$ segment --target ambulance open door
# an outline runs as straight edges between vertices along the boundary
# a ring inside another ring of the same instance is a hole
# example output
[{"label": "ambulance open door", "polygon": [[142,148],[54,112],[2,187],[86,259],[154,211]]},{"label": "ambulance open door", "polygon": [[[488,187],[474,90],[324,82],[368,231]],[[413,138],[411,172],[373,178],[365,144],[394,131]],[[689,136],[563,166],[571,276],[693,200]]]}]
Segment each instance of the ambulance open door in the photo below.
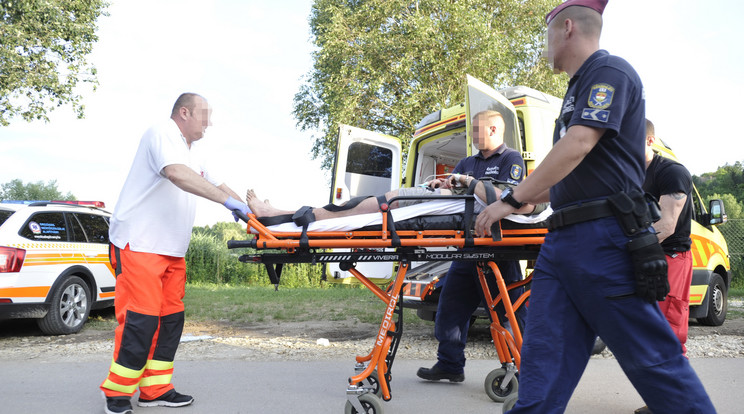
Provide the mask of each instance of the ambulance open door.
[{"label": "ambulance open door", "polygon": [[485,111],[495,111],[500,113],[505,123],[504,143],[510,148],[514,149],[521,152],[521,143],[517,118],[516,109],[509,100],[491,87],[479,80],[467,74],[466,113],[466,124],[467,140],[472,146],[472,154],[476,154],[478,150],[472,138],[472,120],[475,115]]},{"label": "ambulance open door", "polygon": [[[401,186],[402,154],[400,140],[394,137],[346,125],[340,125],[339,130],[333,172],[330,202],[339,205],[357,196],[378,196]],[[390,278],[393,273],[392,263],[357,263],[357,269],[374,281],[382,283]],[[357,281],[348,272],[340,270],[337,263],[329,263],[327,270],[328,281],[343,282]]]}]

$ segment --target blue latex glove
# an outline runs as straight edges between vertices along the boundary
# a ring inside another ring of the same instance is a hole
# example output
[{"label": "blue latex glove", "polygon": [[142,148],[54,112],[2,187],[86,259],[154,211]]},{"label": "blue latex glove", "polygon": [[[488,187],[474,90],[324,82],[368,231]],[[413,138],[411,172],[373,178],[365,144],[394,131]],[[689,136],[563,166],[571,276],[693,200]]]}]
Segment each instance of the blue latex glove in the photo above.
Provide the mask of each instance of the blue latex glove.
[{"label": "blue latex glove", "polygon": [[224,205],[227,209],[231,210],[233,215],[236,222],[239,220],[239,216],[233,211],[238,210],[247,215],[252,212],[248,206],[244,203],[233,198],[229,196]]}]

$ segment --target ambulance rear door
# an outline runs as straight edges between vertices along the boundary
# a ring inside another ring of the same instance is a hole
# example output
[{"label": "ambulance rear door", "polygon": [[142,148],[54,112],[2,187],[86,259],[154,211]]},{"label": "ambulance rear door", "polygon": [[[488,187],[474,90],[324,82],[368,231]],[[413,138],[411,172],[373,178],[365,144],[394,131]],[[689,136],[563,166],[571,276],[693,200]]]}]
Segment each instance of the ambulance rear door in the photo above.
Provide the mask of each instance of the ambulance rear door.
[{"label": "ambulance rear door", "polygon": [[[401,186],[402,157],[401,143],[398,138],[342,124],[339,128],[336,155],[334,162],[330,202],[337,205],[342,204],[352,198],[360,196],[378,196]],[[356,268],[365,276],[377,283],[382,283],[390,279],[393,273],[393,262],[365,262],[357,264]],[[329,281],[348,283],[356,280],[349,272],[340,270],[337,263],[330,263],[327,269]],[[334,249],[334,251],[348,251],[348,249]]]},{"label": "ambulance rear door", "polygon": [[401,183],[401,171],[402,155],[400,139],[394,137],[342,124],[339,128],[336,155],[333,172],[330,202],[339,205],[356,196],[372,195],[377,196],[399,187]]}]

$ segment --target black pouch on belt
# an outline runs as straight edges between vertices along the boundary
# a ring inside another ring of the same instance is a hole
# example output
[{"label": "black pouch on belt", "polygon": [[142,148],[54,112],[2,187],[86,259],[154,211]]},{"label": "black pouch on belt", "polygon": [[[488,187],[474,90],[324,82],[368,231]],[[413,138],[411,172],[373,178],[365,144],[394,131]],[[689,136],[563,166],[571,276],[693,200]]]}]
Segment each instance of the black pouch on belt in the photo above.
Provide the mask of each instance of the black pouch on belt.
[{"label": "black pouch on belt", "polygon": [[663,301],[670,289],[667,276],[667,263],[664,252],[655,234],[651,232],[646,232],[628,242],[627,246],[632,259],[636,281],[636,295],[650,303],[657,301]]},{"label": "black pouch on belt", "polygon": [[608,197],[607,200],[626,236],[634,236],[638,234],[643,230],[648,228],[653,223],[649,209],[649,205],[644,195],[639,192],[634,192],[630,194],[622,192]]}]

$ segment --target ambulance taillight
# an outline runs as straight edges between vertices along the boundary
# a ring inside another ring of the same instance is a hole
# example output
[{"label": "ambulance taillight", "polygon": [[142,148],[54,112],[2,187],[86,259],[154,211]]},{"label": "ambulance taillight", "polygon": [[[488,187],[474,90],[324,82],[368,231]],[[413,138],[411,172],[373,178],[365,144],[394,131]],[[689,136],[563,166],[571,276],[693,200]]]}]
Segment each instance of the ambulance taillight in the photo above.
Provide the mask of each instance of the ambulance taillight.
[{"label": "ambulance taillight", "polygon": [[18,272],[21,270],[25,257],[26,252],[24,249],[20,249],[0,246],[0,273],[7,273]]}]

